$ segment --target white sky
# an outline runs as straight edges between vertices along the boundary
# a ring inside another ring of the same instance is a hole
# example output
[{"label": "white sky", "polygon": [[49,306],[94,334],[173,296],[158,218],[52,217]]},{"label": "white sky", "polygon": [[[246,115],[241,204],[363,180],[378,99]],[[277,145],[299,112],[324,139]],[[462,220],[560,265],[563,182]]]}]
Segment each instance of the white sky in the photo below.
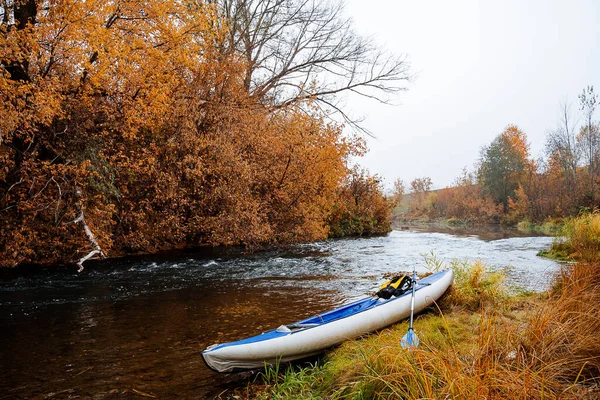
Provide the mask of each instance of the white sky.
[{"label": "white sky", "polygon": [[[546,133],[557,125],[559,117],[559,104],[567,99],[572,103],[572,111],[579,118],[577,95],[588,85],[594,85],[596,92],[600,92],[600,1],[515,1],[346,0],[346,12],[354,21],[357,30],[361,35],[372,36],[379,45],[397,54],[406,53],[417,76],[406,91],[394,100],[398,107],[384,105],[364,99],[349,98],[347,105],[354,115],[366,116],[364,124],[377,138],[368,140],[369,152],[359,163],[383,177],[388,188],[398,176],[407,184],[416,177],[430,176],[436,189],[451,184],[465,166],[471,169],[478,158],[481,147],[488,144],[509,124],[515,124],[525,132],[531,144],[531,152],[534,157],[542,156]],[[600,120],[600,111],[596,111],[595,118]]]}]

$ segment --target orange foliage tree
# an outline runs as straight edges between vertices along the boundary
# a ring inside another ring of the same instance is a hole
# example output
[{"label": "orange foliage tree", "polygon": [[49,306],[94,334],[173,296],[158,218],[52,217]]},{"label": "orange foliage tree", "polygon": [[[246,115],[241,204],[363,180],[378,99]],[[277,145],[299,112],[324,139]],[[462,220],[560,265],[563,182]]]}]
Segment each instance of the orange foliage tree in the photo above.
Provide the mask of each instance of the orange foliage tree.
[{"label": "orange foliage tree", "polygon": [[592,119],[599,99],[589,85],[579,96],[580,108],[585,117],[585,123],[578,127],[572,118],[568,104],[561,104],[559,125],[548,133],[546,140],[546,159],[531,160],[529,145],[525,133],[513,125],[509,125],[487,146],[482,149],[476,179],[465,170],[453,186],[431,193],[424,202],[423,190],[413,190],[415,194],[412,209],[405,215],[411,218],[452,218],[473,222],[499,222],[512,224],[525,220],[541,222],[547,219],[570,216],[598,207],[598,173],[600,162],[599,140],[600,124]]},{"label": "orange foliage tree", "polygon": [[[230,46],[231,27],[213,2],[183,2],[178,0],[81,2],[73,0],[20,0],[1,8],[0,44],[0,266],[28,263],[81,262],[94,252],[108,255],[152,251],[199,244],[252,246],[327,238],[330,219],[342,186],[347,189],[347,159],[363,150],[360,140],[342,135],[341,127],[326,120],[314,97],[303,95],[283,105],[268,90],[262,98],[247,90],[247,60]],[[385,225],[385,205],[375,181],[365,178],[374,201],[367,214]],[[384,79],[399,72],[383,71]]]},{"label": "orange foliage tree", "polygon": [[499,221],[502,211],[501,206],[496,205],[492,198],[485,195],[481,187],[477,184],[475,176],[467,171],[465,167],[460,176],[456,179],[451,187],[445,188],[438,191],[428,215],[433,218],[439,217],[452,218],[463,221],[477,223],[495,223]]},{"label": "orange foliage tree", "polygon": [[339,190],[338,196],[329,220],[331,227],[331,237],[372,235],[388,233],[391,229],[391,210],[395,203],[393,199],[388,199],[384,196],[379,177],[370,175],[367,170],[354,167],[351,171],[343,185]]},{"label": "orange foliage tree", "polygon": [[[138,1],[81,2],[62,0],[41,3],[25,0],[4,8],[3,24],[0,28],[0,44],[2,64],[7,66],[0,76],[0,83],[3,108],[0,129],[3,133],[1,152],[5,167],[2,182],[2,251],[7,254],[2,263],[12,265],[24,262],[53,262],[71,259],[79,252],[87,253],[87,241],[109,251],[113,243],[112,226],[123,222],[118,217],[128,193],[120,184],[126,174],[150,171],[157,158],[151,147],[158,142],[174,138],[172,116],[188,105],[206,98],[208,87],[191,98],[188,90],[210,75],[215,56],[214,43],[223,34],[214,28],[214,12],[203,4],[194,5],[168,0],[146,3],[141,7]],[[73,221],[81,222],[84,229],[77,227]],[[76,217],[85,212],[85,219]]]},{"label": "orange foliage tree", "polygon": [[430,177],[425,177],[421,178],[415,178],[410,184],[411,192],[413,196],[414,204],[415,209],[417,210],[423,207],[425,201],[431,189],[432,185],[432,181]]}]

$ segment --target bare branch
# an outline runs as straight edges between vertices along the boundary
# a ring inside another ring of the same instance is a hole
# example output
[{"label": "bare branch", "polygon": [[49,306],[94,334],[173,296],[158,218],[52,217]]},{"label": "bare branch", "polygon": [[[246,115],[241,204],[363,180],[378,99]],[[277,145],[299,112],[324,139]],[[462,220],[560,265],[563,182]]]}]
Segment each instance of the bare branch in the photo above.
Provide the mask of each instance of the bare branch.
[{"label": "bare branch", "polygon": [[23,182],[23,178],[21,177],[18,182],[15,183],[10,186],[6,192],[5,197],[9,195],[7,194],[16,186],[22,183]]},{"label": "bare branch", "polygon": [[59,193],[59,196],[56,202],[55,218],[55,222],[58,222],[59,218],[59,210],[60,204],[62,197],[62,191],[60,186],[53,176],[51,179],[56,185]]},{"label": "bare branch", "polygon": [[336,114],[346,121],[353,120],[338,107],[331,107],[335,97],[343,93],[352,93],[387,104],[391,103],[390,96],[406,89],[406,84],[411,78],[406,57],[389,55],[377,48],[370,39],[359,36],[354,30],[351,20],[344,16],[342,3],[337,1],[299,0],[219,0],[224,15],[229,21],[230,30],[228,51],[242,56],[246,61],[245,85],[250,95],[276,110],[308,100],[317,101],[329,116]]}]

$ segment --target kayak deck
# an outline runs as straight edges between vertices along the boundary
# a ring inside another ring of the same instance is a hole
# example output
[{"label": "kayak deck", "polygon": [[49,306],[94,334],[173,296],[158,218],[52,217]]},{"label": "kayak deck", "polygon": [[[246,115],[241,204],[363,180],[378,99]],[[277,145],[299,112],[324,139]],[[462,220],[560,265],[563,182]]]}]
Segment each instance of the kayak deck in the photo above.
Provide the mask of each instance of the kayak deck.
[{"label": "kayak deck", "polygon": [[[411,290],[398,297],[392,297],[386,300],[375,297],[367,297],[306,319],[293,323],[287,325],[283,325],[276,329],[265,332],[258,335],[232,342],[217,344],[208,347],[205,351],[210,351],[226,347],[260,342],[277,338],[320,326],[335,321],[348,317],[390,302],[403,297],[411,295]],[[439,279],[446,271],[440,271],[417,281],[416,291],[430,285]]]}]

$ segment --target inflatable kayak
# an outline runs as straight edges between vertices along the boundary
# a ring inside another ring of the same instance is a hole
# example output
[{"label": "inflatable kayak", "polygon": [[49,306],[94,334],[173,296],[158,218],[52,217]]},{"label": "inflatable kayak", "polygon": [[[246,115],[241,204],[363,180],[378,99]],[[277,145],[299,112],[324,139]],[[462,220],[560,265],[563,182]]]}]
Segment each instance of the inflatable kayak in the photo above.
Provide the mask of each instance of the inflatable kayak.
[{"label": "inflatable kayak", "polygon": [[[301,321],[287,325],[283,325],[276,329],[238,341],[212,345],[202,352],[202,356],[208,367],[217,372],[231,372],[247,369],[261,368],[266,364],[283,363],[311,356],[342,342],[386,327],[410,316],[411,294],[410,290],[398,297],[392,297],[387,300],[376,296],[368,297]],[[421,311],[433,303],[446,291],[453,281],[453,270],[445,270],[433,274],[417,281],[415,289],[415,313]]]}]

